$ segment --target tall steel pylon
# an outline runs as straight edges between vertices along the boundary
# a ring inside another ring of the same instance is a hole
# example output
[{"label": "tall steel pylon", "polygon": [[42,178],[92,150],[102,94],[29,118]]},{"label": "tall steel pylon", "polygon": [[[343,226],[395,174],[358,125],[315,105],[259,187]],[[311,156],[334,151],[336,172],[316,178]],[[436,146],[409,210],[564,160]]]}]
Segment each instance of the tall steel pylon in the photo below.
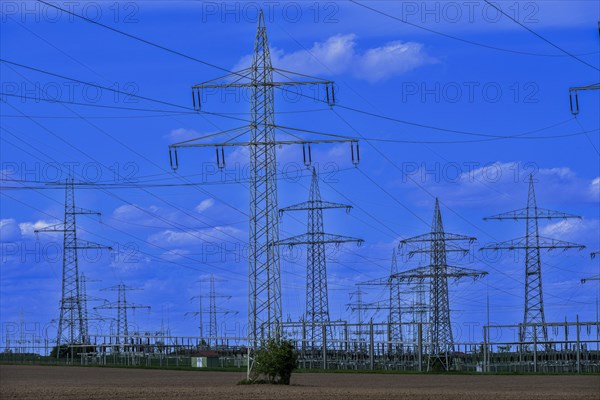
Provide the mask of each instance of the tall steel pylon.
[{"label": "tall steel pylon", "polygon": [[586,247],[573,243],[539,236],[539,220],[564,219],[582,218],[574,215],[538,207],[535,194],[533,175],[530,175],[529,180],[528,199],[526,208],[511,211],[484,218],[484,220],[526,220],[526,236],[504,242],[494,243],[483,247],[479,250],[525,250],[525,289],[523,326],[519,335],[521,342],[548,342],[547,328],[545,324],[545,317],[542,286],[542,265],[540,253],[541,249],[551,250],[577,248],[581,250]]},{"label": "tall steel pylon", "polygon": [[391,352],[394,350],[402,351],[403,345],[403,334],[402,317],[403,309],[401,301],[401,282],[398,278],[398,266],[397,262],[396,251],[392,250],[391,266],[390,271],[390,275],[386,277],[363,282],[359,285],[372,286],[387,286],[389,290],[389,301],[388,306],[389,310],[388,325],[388,351]]},{"label": "tall steel pylon", "polygon": [[[389,302],[390,306],[389,319],[389,340],[391,344],[395,343],[397,348],[402,349],[403,336],[402,329],[402,313],[400,280],[396,279],[390,279],[389,292]],[[398,270],[397,260],[395,251],[393,251],[392,256],[390,276],[397,276]]]},{"label": "tall steel pylon", "polygon": [[368,333],[362,329],[365,323],[364,319],[366,310],[369,309],[364,301],[363,296],[368,293],[363,291],[361,287],[359,286],[356,291],[350,293],[349,296],[350,300],[354,300],[354,302],[349,303],[345,306],[353,313],[356,313],[356,322],[358,325],[357,329],[353,332],[356,336],[360,347],[362,347],[364,340],[364,336]]},{"label": "tall steel pylon", "polygon": [[89,343],[89,325],[88,308],[87,285],[87,280],[85,274],[81,272],[80,277],[80,290],[81,302],[83,327],[82,332],[83,343]]},{"label": "tall steel pylon", "polygon": [[57,335],[57,345],[86,344],[87,321],[82,306],[78,257],[78,250],[87,249],[107,249],[112,250],[111,246],[106,246],[83,240],[77,238],[76,215],[102,215],[98,212],[76,207],[75,202],[75,180],[71,177],[65,181],[65,193],[64,220],[62,224],[58,224],[35,230],[35,234],[40,233],[63,232],[62,294],[60,304],[60,314]]},{"label": "tall steel pylon", "polygon": [[428,280],[430,293],[428,339],[428,353],[430,357],[429,366],[438,360],[444,368],[448,369],[450,362],[450,356],[454,351],[454,343],[451,322],[451,311],[448,286],[448,278],[458,280],[465,277],[480,278],[487,274],[487,272],[447,265],[447,253],[454,252],[465,255],[469,250],[460,246],[461,242],[473,243],[477,238],[446,232],[445,233],[438,199],[436,198],[431,232],[406,239],[400,240],[399,249],[403,249],[407,245],[417,245],[417,250],[408,250],[409,258],[418,253],[429,254],[429,265],[398,273],[396,277],[401,281],[405,280],[410,282],[414,280],[420,282]]},{"label": "tall steel pylon", "polygon": [[201,283],[209,282],[209,289],[208,296],[205,295],[201,292],[198,296],[194,296],[192,299],[199,299],[199,308],[197,312],[187,313],[185,314],[199,315],[199,320],[200,338],[204,340],[203,317],[207,310],[203,308],[202,299],[208,297],[209,299],[209,305],[208,309],[209,319],[209,331],[207,344],[210,346],[217,344],[218,332],[218,325],[217,314],[221,314],[225,315],[230,314],[237,314],[237,311],[228,310],[217,306],[217,299],[221,298],[227,300],[231,299],[232,296],[217,294],[215,287],[216,278],[211,273],[210,278],[198,280]]},{"label": "tall steel pylon", "polygon": [[313,347],[324,340],[322,325],[330,320],[329,313],[328,293],[326,263],[326,244],[333,244],[337,245],[350,242],[363,243],[362,239],[328,233],[324,232],[323,209],[345,209],[348,213],[353,206],[322,200],[319,185],[319,178],[313,166],[309,197],[308,201],[279,209],[280,217],[284,212],[297,211],[308,211],[307,233],[280,240],[276,245],[286,245],[290,246],[307,245],[306,306],[304,319],[308,326],[306,333],[306,339]]},{"label": "tall steel pylon", "polygon": [[[95,307],[95,309],[117,309],[116,334],[117,337],[116,344],[126,345],[128,342],[129,331],[128,316],[128,309],[150,309],[150,307],[129,302],[127,300],[126,291],[141,290],[143,289],[126,286],[123,282],[119,284],[108,288],[100,289],[104,291],[117,291],[117,302],[106,302],[99,306]],[[122,346],[121,350],[126,352],[126,346]]]},{"label": "tall steel pylon", "polygon": [[[275,68],[272,65],[263,12],[259,10],[252,65],[248,68],[192,87],[192,97],[195,109],[201,110],[202,96],[205,90],[237,88],[251,90],[251,121],[249,125],[170,145],[169,152],[172,167],[175,171],[179,165],[177,149],[189,147],[216,147],[218,167],[225,167],[224,147],[243,146],[250,148],[250,182],[249,247],[248,257],[249,271],[248,347],[250,351],[264,345],[266,338],[280,338],[282,317],[279,249],[273,244],[279,241],[276,169],[276,147],[280,145],[302,144],[305,164],[310,165],[311,161],[310,143],[331,143],[350,142],[352,159],[357,164],[359,160],[358,141],[354,139],[324,135],[325,139],[319,140],[299,138],[306,131],[276,125],[274,115],[274,88],[288,92],[287,86],[303,87],[307,85],[325,85],[327,99],[332,106],[335,102],[334,82]],[[288,136],[287,140],[276,138],[276,130]],[[247,373],[249,377],[253,367],[252,354]],[[302,77],[303,81],[292,81],[291,76]],[[223,143],[214,143],[215,139],[226,137]],[[274,81],[275,73],[284,80]],[[249,135],[249,139],[241,139],[245,135]]]},{"label": "tall steel pylon", "polygon": [[90,320],[103,320],[105,319],[96,313],[94,313],[90,318],[89,313],[88,301],[104,301],[106,300],[94,296],[90,296],[87,292],[87,282],[99,282],[99,280],[91,280],[86,277],[84,273],[80,273],[80,290],[82,309],[82,313],[84,316],[84,343],[90,344],[90,339],[89,326]]}]

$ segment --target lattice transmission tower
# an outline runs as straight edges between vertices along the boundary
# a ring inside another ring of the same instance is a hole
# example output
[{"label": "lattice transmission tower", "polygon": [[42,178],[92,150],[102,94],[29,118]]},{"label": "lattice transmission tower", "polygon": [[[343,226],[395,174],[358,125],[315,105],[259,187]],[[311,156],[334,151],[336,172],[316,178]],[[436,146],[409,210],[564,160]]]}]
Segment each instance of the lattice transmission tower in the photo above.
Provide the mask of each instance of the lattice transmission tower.
[{"label": "lattice transmission tower", "polygon": [[[71,177],[65,181],[65,194],[64,217],[63,223],[42,228],[34,231],[36,233],[50,233],[59,232],[63,233],[63,241],[62,294],[60,304],[60,312],[57,335],[57,346],[75,344],[87,344],[87,328],[88,324],[82,303],[78,256],[78,251],[85,249],[107,249],[112,250],[111,246],[106,246],[77,238],[76,215],[92,215],[101,216],[99,212],[76,207],[75,202],[75,180]],[[61,354],[57,350],[57,355]]]},{"label": "lattice transmission tower", "polygon": [[89,313],[88,301],[103,301],[105,300],[94,296],[90,296],[87,292],[87,282],[100,282],[97,280],[91,280],[86,277],[84,273],[80,273],[80,291],[82,310],[84,325],[83,337],[85,338],[84,343],[90,343],[89,324],[90,320],[105,320],[100,316],[94,313],[90,318]]},{"label": "lattice transmission tower", "polygon": [[398,278],[398,269],[396,253],[394,249],[392,253],[390,275],[386,277],[363,282],[359,285],[372,286],[387,286],[389,290],[389,301],[388,306],[389,310],[388,323],[388,351],[391,352],[393,350],[402,351],[403,347],[403,328],[402,319],[403,309],[401,299],[401,282]]},{"label": "lattice transmission tower", "polygon": [[540,236],[539,231],[539,220],[564,219],[581,219],[581,217],[574,215],[538,207],[535,194],[533,175],[529,175],[528,201],[525,208],[507,212],[484,218],[484,220],[526,220],[526,236],[503,242],[495,243],[482,247],[481,250],[503,250],[516,251],[523,250],[525,254],[525,289],[523,326],[519,334],[521,342],[548,342],[547,328],[545,324],[545,317],[542,286],[542,265],[540,250],[568,249],[577,248],[581,250],[586,247],[577,244]]},{"label": "lattice transmission tower", "polygon": [[[208,346],[216,345],[218,337],[218,321],[217,316],[218,314],[227,315],[234,315],[239,312],[230,310],[217,306],[217,299],[229,300],[232,296],[217,294],[215,287],[216,279],[212,273],[209,278],[199,280],[200,283],[209,283],[208,297],[200,291],[201,293],[197,296],[192,297],[192,299],[198,299],[199,303],[199,308],[197,312],[187,313],[188,314],[197,315],[199,318],[199,327],[200,339],[205,340],[203,322],[203,315],[208,312],[209,318],[209,330],[206,342]],[[209,300],[209,305],[208,309],[204,309],[202,299],[207,297]]]},{"label": "lattice transmission tower", "polygon": [[356,337],[360,347],[362,348],[365,338],[368,333],[364,328],[365,322],[365,311],[368,309],[363,296],[368,293],[364,292],[360,286],[358,286],[357,290],[353,292],[349,293],[349,299],[355,301],[346,304],[347,309],[356,315],[356,319],[357,329],[352,332]]},{"label": "lattice transmission tower", "polygon": [[339,245],[343,243],[354,242],[360,244],[364,240],[351,237],[328,233],[324,232],[323,210],[330,209],[345,209],[348,213],[353,206],[322,200],[319,185],[319,179],[315,168],[313,167],[309,197],[308,201],[279,209],[280,217],[284,212],[297,211],[308,211],[307,233],[280,240],[275,244],[292,246],[307,245],[306,306],[304,320],[307,324],[306,339],[313,347],[324,341],[322,325],[330,321],[329,310],[326,262],[326,245],[331,244]]},{"label": "lattice transmission tower", "polygon": [[448,286],[448,279],[458,280],[462,278],[469,277],[476,279],[483,277],[488,272],[448,265],[447,260],[447,253],[456,252],[463,255],[468,253],[468,249],[460,246],[462,242],[473,243],[477,238],[445,232],[438,199],[436,198],[431,232],[406,239],[400,240],[399,250],[411,245],[416,246],[416,250],[408,250],[409,258],[419,253],[429,255],[429,265],[416,268],[399,273],[394,276],[401,281],[429,282],[429,302],[428,341],[429,367],[438,360],[445,369],[449,369],[450,355],[454,352],[454,343],[451,322],[451,311]]},{"label": "lattice transmission tower", "polygon": [[[304,161],[308,166],[312,162],[310,143],[331,143],[350,142],[352,161],[359,162],[358,143],[356,139],[323,135],[324,139],[320,140],[300,138],[307,131],[276,125],[274,114],[274,90],[289,91],[288,87],[303,87],[309,85],[325,85],[326,97],[331,105],[335,103],[334,82],[275,68],[272,64],[263,11],[259,10],[258,21],[251,67],[193,86],[192,97],[195,108],[200,111],[204,90],[239,88],[251,90],[251,121],[249,125],[170,145],[169,150],[172,169],[176,170],[179,165],[177,149],[188,147],[215,147],[218,167],[225,167],[224,147],[247,146],[250,151],[250,179],[249,250],[248,254],[249,274],[248,347],[250,352],[265,343],[266,338],[280,338],[282,317],[279,249],[273,244],[279,241],[276,168],[276,147],[282,145],[303,144]],[[254,366],[251,353],[248,368],[248,377]],[[286,138],[277,139],[276,131],[285,134]],[[274,75],[281,77],[281,81],[274,80]],[[303,79],[293,81],[292,76]],[[220,144],[214,141],[225,138]]]},{"label": "lattice transmission tower", "polygon": [[106,302],[99,306],[95,307],[96,310],[101,309],[117,309],[116,330],[116,344],[121,346],[121,351],[127,351],[126,346],[129,342],[128,310],[133,309],[145,309],[150,310],[150,306],[141,305],[133,303],[127,301],[127,291],[142,290],[141,288],[135,288],[127,286],[123,283],[107,288],[100,289],[104,291],[117,291],[117,302]]}]

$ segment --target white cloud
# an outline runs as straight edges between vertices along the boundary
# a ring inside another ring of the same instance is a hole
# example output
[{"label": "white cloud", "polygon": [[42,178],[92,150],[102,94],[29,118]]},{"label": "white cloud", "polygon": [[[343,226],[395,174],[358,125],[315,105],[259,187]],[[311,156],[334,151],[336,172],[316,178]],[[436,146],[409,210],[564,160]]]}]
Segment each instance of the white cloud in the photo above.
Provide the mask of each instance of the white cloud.
[{"label": "white cloud", "polygon": [[131,224],[135,226],[148,227],[153,227],[162,224],[159,218],[154,216],[155,215],[161,216],[161,210],[159,207],[152,205],[144,207],[133,204],[131,205],[127,204],[118,207],[113,211],[112,218],[119,223]]},{"label": "white cloud", "polygon": [[18,224],[20,231],[21,235],[26,236],[33,236],[35,235],[34,231],[45,228],[52,225],[56,225],[56,222],[51,222],[40,220],[34,222],[24,222]]},{"label": "white cloud", "polygon": [[[148,215],[143,211],[142,207],[127,204],[117,207],[113,212],[113,216],[123,219],[130,220],[139,220],[143,216]],[[147,206],[147,210],[151,212],[155,212],[160,211],[158,207],[152,205],[148,207]]]},{"label": "white cloud", "polygon": [[[498,161],[491,163],[458,163],[454,162],[444,163],[407,163],[402,165],[402,179],[396,183],[418,190],[418,185],[427,186],[429,191],[437,195],[447,206],[490,207],[490,205],[517,208],[526,207],[529,175],[533,172],[537,200],[539,207],[564,209],[567,213],[571,205],[581,202],[598,202],[600,194],[600,178],[590,179],[581,177],[569,167],[552,167],[542,168],[530,163],[514,161]],[[431,199],[419,192],[419,197],[424,198],[426,205]],[[415,203],[421,205],[421,201],[416,198]]]},{"label": "white cloud", "polygon": [[546,225],[540,229],[541,235],[568,241],[585,242],[598,237],[598,233],[600,230],[599,220],[575,219],[565,219]]},{"label": "white cloud", "polygon": [[589,191],[593,200],[600,200],[600,177],[596,177],[598,178],[593,179],[590,184],[589,187]]},{"label": "white cloud", "polygon": [[[356,35],[352,34],[338,35],[329,37],[325,42],[315,42],[308,51],[304,50],[288,53],[283,50],[274,48],[271,51],[273,66],[280,69],[297,71],[305,74],[316,75],[337,75],[348,73],[357,78],[373,82],[382,81],[425,65],[437,62],[434,58],[428,55],[420,43],[396,41],[389,42],[379,47],[369,48],[361,51],[357,46]],[[236,70],[246,68],[250,65],[252,57],[248,55],[242,58],[235,67]]]},{"label": "white cloud", "polygon": [[196,207],[196,211],[200,213],[212,207],[215,203],[214,199],[210,198],[209,198],[200,202]]},{"label": "white cloud", "polygon": [[196,131],[192,129],[180,128],[171,130],[167,135],[163,136],[173,142],[179,142],[188,140],[196,138],[202,135]]},{"label": "white cloud", "polygon": [[171,230],[167,230],[151,235],[148,240],[152,243],[158,244],[162,246],[180,247],[191,246],[198,246],[206,242],[212,243],[216,241],[229,242],[238,240],[237,237],[241,236],[242,231],[232,227],[215,227],[210,229],[177,231]]},{"label": "white cloud", "polygon": [[436,62],[433,58],[426,54],[421,43],[394,41],[380,47],[369,49],[359,58],[356,68],[355,75],[365,77],[366,80],[373,82],[384,80],[391,77],[405,73],[424,65]]},{"label": "white cloud", "polygon": [[571,168],[565,167],[561,167],[557,168],[540,168],[538,171],[538,175],[557,177],[563,179],[567,179],[575,177],[575,172],[570,169]]}]

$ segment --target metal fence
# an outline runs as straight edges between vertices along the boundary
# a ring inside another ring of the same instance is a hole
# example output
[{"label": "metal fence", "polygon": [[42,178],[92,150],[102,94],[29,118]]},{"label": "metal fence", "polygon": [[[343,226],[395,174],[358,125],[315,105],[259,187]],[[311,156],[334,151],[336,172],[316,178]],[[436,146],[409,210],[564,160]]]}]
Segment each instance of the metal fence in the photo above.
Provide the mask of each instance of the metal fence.
[{"label": "metal fence", "polygon": [[[305,322],[289,322],[282,324],[280,330],[282,337],[292,341],[297,349],[299,367],[307,369],[425,371],[449,370],[464,372],[498,373],[502,372],[525,373],[600,373],[600,322],[563,322],[542,324],[548,333],[548,340],[534,337],[532,341],[519,341],[524,325],[491,325],[482,327],[482,341],[456,341],[445,354],[433,354],[435,347],[428,336],[427,323],[407,323],[402,326],[402,339],[392,338],[389,324],[372,322],[361,324],[352,324],[340,321],[319,325],[325,340],[315,341],[307,337],[307,330],[315,330]],[[219,368],[244,368],[247,364],[247,337],[204,337],[133,334],[126,336],[104,335],[90,336],[88,343],[64,346],[56,350],[53,340],[31,337],[23,343],[5,343],[5,349],[0,355],[0,363],[61,363],[73,365],[96,365],[162,367],[192,367],[192,357],[207,356],[215,360],[212,365]]]}]

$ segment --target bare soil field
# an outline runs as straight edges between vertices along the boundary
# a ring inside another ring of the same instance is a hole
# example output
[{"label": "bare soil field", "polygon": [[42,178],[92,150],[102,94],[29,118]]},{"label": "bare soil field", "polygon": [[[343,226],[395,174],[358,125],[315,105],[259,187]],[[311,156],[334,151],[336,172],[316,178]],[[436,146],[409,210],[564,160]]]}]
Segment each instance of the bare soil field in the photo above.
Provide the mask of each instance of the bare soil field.
[{"label": "bare soil field", "polygon": [[354,399],[437,399],[442,398],[468,400],[477,399],[600,399],[600,376],[501,376],[368,374],[327,374],[303,373],[293,374],[291,386],[249,385],[237,386],[237,382],[244,378],[244,374],[224,372],[151,370],[135,369],[30,366],[11,366],[1,365],[0,370],[0,399],[50,399],[109,399],[113,400],[128,399],[232,399],[236,398],[255,399]]}]

